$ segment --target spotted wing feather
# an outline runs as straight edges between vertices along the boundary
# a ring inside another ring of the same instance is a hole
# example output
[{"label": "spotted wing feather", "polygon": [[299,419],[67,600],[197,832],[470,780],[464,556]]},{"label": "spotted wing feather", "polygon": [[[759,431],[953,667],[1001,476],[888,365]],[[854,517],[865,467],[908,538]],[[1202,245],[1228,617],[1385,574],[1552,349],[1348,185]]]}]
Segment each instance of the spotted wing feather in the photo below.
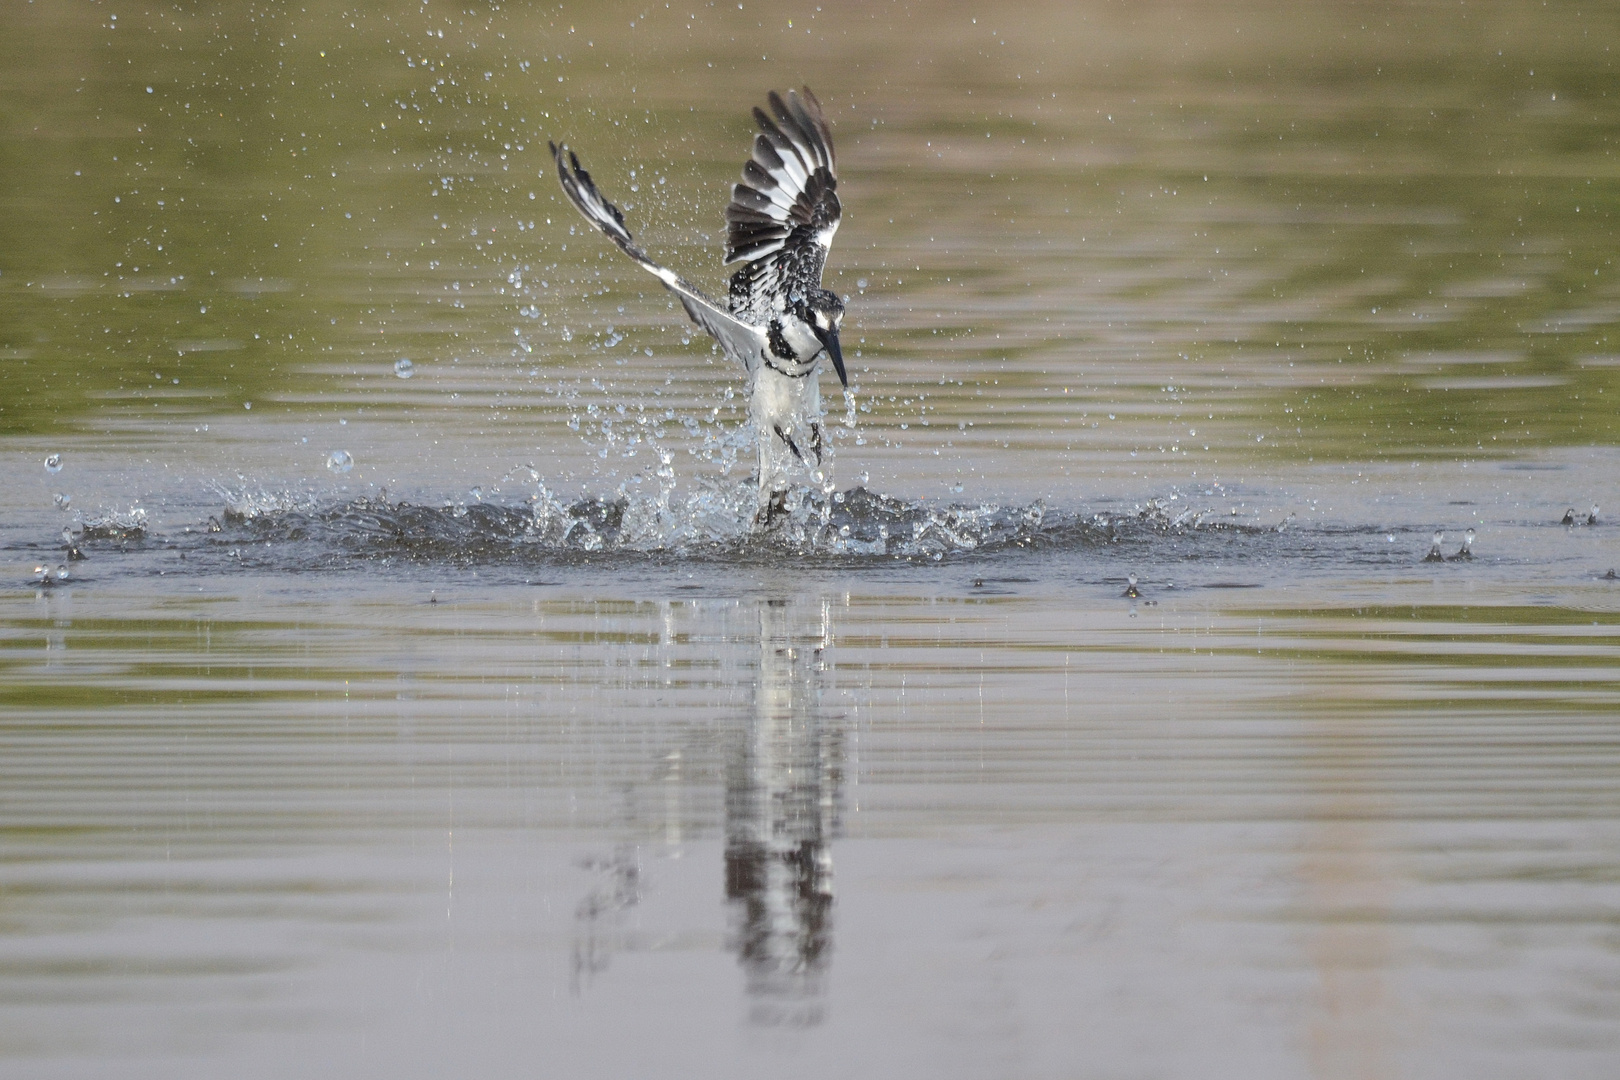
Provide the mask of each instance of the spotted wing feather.
[{"label": "spotted wing feather", "polygon": [[780,306],[778,301],[794,292],[818,288],[830,243],[840,221],[841,208],[836,191],[836,160],[830,128],[813,93],[807,87],[800,93],[789,91],[785,99],[774,91],[768,97],[770,114],[756,107],[753,118],[760,129],[726,212],[727,230],[726,263],[747,262],[731,279],[731,310],[755,320],[767,320]]}]

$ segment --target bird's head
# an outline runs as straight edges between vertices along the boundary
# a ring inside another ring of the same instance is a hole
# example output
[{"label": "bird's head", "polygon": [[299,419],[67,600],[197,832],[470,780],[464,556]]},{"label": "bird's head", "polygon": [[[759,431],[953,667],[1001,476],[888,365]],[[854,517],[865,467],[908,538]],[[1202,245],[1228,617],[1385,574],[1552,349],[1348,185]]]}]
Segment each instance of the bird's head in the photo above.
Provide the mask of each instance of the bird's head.
[{"label": "bird's head", "polygon": [[848,381],[839,343],[839,329],[844,313],[844,305],[837,295],[829,290],[817,289],[807,296],[801,316],[824,346],[844,387],[848,388]]}]

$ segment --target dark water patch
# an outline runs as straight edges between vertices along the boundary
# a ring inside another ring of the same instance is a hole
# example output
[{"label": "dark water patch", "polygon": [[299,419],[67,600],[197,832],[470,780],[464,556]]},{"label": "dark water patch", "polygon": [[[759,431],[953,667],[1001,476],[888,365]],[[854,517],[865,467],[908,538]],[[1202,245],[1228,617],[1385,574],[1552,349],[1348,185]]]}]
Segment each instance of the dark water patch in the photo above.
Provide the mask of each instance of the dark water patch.
[{"label": "dark water patch", "polygon": [[[302,494],[232,494],[220,511],[191,526],[157,528],[142,511],[108,515],[63,531],[60,543],[20,545],[37,564],[32,584],[52,586],[151,574],[189,576],[248,571],[275,574],[390,570],[429,584],[479,581],[539,585],[579,571],[663,575],[685,569],[715,585],[736,569],[758,574],[886,571],[960,565],[973,572],[959,587],[978,594],[1018,591],[1035,582],[1116,584],[1132,573],[1153,589],[1255,588],[1421,566],[1432,541],[1430,530],[1336,523],[1259,524],[1211,509],[1156,498],[1099,509],[1048,506],[1045,502],[933,502],[885,494],[861,487],[827,493],[801,489],[778,521],[756,525],[752,492],[741,484],[733,490],[714,485],[689,494],[559,498],[540,487],[524,502],[431,503],[378,495],[333,502]],[[1473,560],[1451,555],[1451,539],[1433,572],[1462,573]],[[1495,550],[1478,561],[1490,567],[1503,561]]]},{"label": "dark water patch", "polygon": [[223,530],[200,537],[209,547],[292,550],[319,562],[392,559],[459,566],[512,563],[572,563],[587,559],[769,562],[790,556],[853,567],[878,561],[939,561],[948,557],[1084,539],[1105,544],[1113,534],[1106,528],[1064,519],[1051,527],[1043,506],[935,505],[878,494],[859,487],[827,496],[802,492],[785,516],[763,527],[752,522],[752,501],[737,500],[721,514],[704,494],[680,501],[667,496],[557,499],[544,492],[519,505],[485,504],[433,506],[371,497],[329,505],[234,504],[223,516]]},{"label": "dark water patch", "polygon": [[[456,565],[536,561],[572,561],[582,556],[685,561],[772,562],[791,557],[821,565],[855,567],[892,562],[926,563],[965,558],[995,558],[1019,551],[1065,553],[1130,547],[1182,559],[1220,558],[1235,544],[1255,554],[1274,554],[1278,529],[1224,520],[1207,511],[1172,512],[1158,499],[1119,513],[1051,508],[1042,503],[938,503],[892,496],[857,487],[828,496],[802,491],[785,516],[764,526],[739,513],[725,529],[694,530],[693,519],[711,509],[695,500],[589,497],[564,502],[544,493],[523,504],[430,505],[368,497],[331,505],[235,505],[223,514],[224,531],[203,536],[211,546],[255,545],[288,546],[344,559],[394,559]],[[1370,528],[1288,532],[1287,549],[1309,553],[1320,547],[1345,548],[1340,537],[1382,537],[1381,531]],[[998,578],[1003,583],[1033,581],[1026,576]]]}]

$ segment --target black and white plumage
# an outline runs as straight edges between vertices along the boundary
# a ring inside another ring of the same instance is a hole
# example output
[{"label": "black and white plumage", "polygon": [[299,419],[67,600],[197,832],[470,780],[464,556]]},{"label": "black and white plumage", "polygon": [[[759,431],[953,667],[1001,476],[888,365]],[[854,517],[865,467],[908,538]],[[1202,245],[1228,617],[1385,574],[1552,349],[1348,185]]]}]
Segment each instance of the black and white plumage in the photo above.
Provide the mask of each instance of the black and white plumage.
[{"label": "black and white plumage", "polygon": [[760,130],[725,213],[727,232],[725,263],[744,263],[731,277],[726,303],[716,301],[646,255],[635,243],[619,208],[604,198],[567,145],[551,145],[563,189],[580,213],[679,298],[691,319],[713,336],[727,355],[742,364],[749,380],[750,413],[759,447],[760,517],[767,521],[780,507],[794,468],[818,469],[822,458],[821,405],[817,372],[821,356],[829,356],[843,386],[848,386],[838,335],[844,307],[837,295],[821,287],[821,275],[841,217],[832,135],[817,98],[806,87],[800,93],[768,94],[769,113],[757,107],[752,113]]}]

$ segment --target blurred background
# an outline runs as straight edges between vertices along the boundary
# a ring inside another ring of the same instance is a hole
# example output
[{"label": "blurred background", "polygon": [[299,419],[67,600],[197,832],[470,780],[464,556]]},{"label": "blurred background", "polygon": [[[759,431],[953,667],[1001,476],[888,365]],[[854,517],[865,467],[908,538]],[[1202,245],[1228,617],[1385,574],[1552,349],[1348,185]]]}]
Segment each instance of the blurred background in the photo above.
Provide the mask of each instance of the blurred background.
[{"label": "blurred background", "polygon": [[652,252],[719,292],[720,214],[751,137],[748,111],[768,89],[810,84],[834,120],[845,214],[827,278],[849,301],[861,431],[838,430],[846,484],[863,471],[920,496],[1042,494],[1077,502],[1118,474],[1125,489],[1261,462],[1489,457],[1615,441],[1620,295],[1614,265],[1617,11],[1576,3],[1032,4],[997,11],[970,3],[172,5],[10,4],[0,16],[0,438],[32,455],[67,444],[151,447],[163,464],[205,476],[245,470],[268,483],[319,483],[332,450],[353,454],[354,482],[458,491],[532,464],[553,483],[611,488],[648,459],[600,465],[598,451],[623,452],[625,424],[604,434],[595,407],[735,423],[737,381],[654,283],[577,220],[550,175],[547,139],[568,139]]}]

